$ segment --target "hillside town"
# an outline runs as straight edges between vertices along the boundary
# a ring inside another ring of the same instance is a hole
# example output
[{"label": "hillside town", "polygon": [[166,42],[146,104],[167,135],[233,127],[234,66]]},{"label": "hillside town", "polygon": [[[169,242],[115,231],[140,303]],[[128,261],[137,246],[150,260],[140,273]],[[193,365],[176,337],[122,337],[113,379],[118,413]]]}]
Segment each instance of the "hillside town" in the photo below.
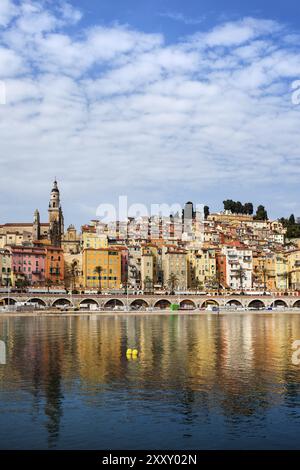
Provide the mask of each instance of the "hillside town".
[{"label": "hillside town", "polygon": [[224,212],[210,214],[207,206],[197,213],[192,202],[187,202],[181,214],[173,214],[169,216],[130,217],[125,221],[104,222],[98,219],[82,226],[80,232],[71,224],[65,231],[63,213],[57,181],[54,181],[50,196],[47,223],[41,222],[39,210],[35,210],[32,222],[13,222],[0,225],[0,282],[2,291],[8,288],[23,291],[32,288],[42,292],[62,289],[76,293],[130,292],[134,293],[191,292],[195,294],[203,292],[222,291],[238,293],[254,292],[294,292],[300,290],[300,238],[288,238],[289,233],[298,233],[293,229],[299,226],[292,216],[291,220],[269,220],[263,206],[259,206],[254,216],[252,204],[242,204],[224,200]]}]

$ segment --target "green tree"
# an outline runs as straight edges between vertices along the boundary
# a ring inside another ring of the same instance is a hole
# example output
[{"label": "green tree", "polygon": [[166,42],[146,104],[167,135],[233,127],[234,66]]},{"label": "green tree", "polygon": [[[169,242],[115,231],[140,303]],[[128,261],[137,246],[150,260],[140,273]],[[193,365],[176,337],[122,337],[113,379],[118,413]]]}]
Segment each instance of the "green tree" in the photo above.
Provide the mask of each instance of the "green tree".
[{"label": "green tree", "polygon": [[235,209],[237,214],[241,214],[244,213],[244,207],[240,201],[238,201],[237,200]]},{"label": "green tree", "polygon": [[204,206],[204,219],[206,220],[210,213],[209,207],[208,206]]},{"label": "green tree", "polygon": [[202,281],[200,281],[198,277],[194,279],[192,283],[192,288],[196,290],[196,291],[201,290],[199,291],[203,290],[204,285]]},{"label": "green tree", "polygon": [[253,204],[249,202],[247,203],[245,203],[244,206],[244,213],[250,215],[254,214],[253,213]]},{"label": "green tree", "polygon": [[295,219],[294,214],[291,214],[289,220],[289,224],[291,225],[295,225]]},{"label": "green tree", "polygon": [[21,289],[25,289],[30,286],[30,281],[29,283],[28,279],[24,278],[25,279],[17,279],[16,283],[15,284],[17,288]]},{"label": "green tree", "polygon": [[241,291],[243,294],[244,290],[244,280],[245,280],[247,276],[246,275],[246,270],[241,266],[243,265],[239,265],[238,272],[237,277],[238,275],[240,286]]},{"label": "green tree", "polygon": [[98,278],[99,285],[98,290],[98,294],[101,294],[101,275],[103,271],[103,268],[100,266],[96,266],[94,270],[94,273],[97,274]]},{"label": "green tree", "polygon": [[144,280],[144,286],[145,292],[147,292],[151,293],[153,290],[153,283],[152,279],[148,276],[146,276]]},{"label": "green tree", "polygon": [[50,287],[54,284],[53,283],[52,279],[48,278],[46,279],[45,280],[45,285],[47,288],[49,294]]},{"label": "green tree", "polygon": [[268,216],[267,211],[266,211],[264,206],[263,205],[259,205],[256,211],[256,214],[254,218],[257,220],[259,220],[263,221],[268,220]]},{"label": "green tree", "polygon": [[219,293],[220,286],[219,277],[218,275],[213,275],[215,276],[210,276],[207,280],[205,284],[208,289],[217,289]]},{"label": "green tree", "polygon": [[169,278],[167,282],[168,282],[168,286],[170,287],[172,295],[173,294],[174,294],[175,289],[178,283],[178,278],[176,274],[175,273],[171,273]]}]

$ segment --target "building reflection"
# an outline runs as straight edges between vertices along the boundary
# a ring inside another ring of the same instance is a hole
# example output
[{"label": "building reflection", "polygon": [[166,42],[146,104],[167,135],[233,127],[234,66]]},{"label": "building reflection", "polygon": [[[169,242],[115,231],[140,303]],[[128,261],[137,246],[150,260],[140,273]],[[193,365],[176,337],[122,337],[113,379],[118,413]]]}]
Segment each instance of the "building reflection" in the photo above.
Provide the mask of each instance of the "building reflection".
[{"label": "building reflection", "polygon": [[[227,316],[204,315],[200,316],[176,315],[106,316],[50,317],[0,317],[0,338],[6,337],[8,355],[7,365],[0,367],[0,391],[11,392],[25,391],[32,396],[32,420],[44,415],[49,447],[54,447],[59,438],[61,423],[64,415],[65,397],[78,396],[92,407],[104,401],[109,393],[121,394],[125,400],[133,397],[150,403],[156,400],[170,407],[177,406],[184,422],[191,423],[200,415],[202,422],[209,422],[211,408],[217,408],[224,417],[232,423],[244,417],[257,416],[263,420],[269,408],[286,401],[291,407],[299,405],[299,389],[300,369],[291,364],[292,341],[300,338],[300,325],[297,315],[281,314]],[[135,346],[140,352],[137,360],[126,358],[126,349]]]}]

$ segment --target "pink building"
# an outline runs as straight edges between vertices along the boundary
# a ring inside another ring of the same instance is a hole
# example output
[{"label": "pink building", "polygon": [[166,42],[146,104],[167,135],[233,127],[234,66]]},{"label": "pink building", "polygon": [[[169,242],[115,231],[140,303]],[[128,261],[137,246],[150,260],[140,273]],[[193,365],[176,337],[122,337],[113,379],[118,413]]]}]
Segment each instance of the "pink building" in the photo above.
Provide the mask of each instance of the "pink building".
[{"label": "pink building", "polygon": [[12,257],[12,268],[14,276],[14,280],[16,281],[19,279],[28,280],[32,284],[41,284],[45,282],[45,266],[46,252],[44,248],[28,246],[11,246],[10,249]]}]

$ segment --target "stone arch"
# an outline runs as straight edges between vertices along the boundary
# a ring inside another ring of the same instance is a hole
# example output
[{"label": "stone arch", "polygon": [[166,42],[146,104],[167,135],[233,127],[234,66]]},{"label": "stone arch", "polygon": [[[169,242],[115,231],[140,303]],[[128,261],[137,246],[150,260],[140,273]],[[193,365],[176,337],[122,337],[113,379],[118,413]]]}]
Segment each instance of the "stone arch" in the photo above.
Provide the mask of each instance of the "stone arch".
[{"label": "stone arch", "polygon": [[277,299],[275,300],[271,303],[271,307],[286,307],[284,308],[288,307],[287,303],[285,303],[287,302],[281,299]]},{"label": "stone arch", "polygon": [[298,300],[293,304],[293,308],[300,308],[300,299]]},{"label": "stone arch", "polygon": [[52,304],[53,307],[59,307],[72,306],[72,304],[70,300],[66,298],[59,298],[55,300],[54,300]]},{"label": "stone arch", "polygon": [[4,304],[7,305],[15,305],[17,301],[13,298],[9,297],[9,298],[7,297],[5,297],[0,300],[4,301]]},{"label": "stone arch", "polygon": [[201,308],[205,308],[209,306],[210,304],[213,307],[219,307],[219,303],[215,300],[209,299],[207,299],[202,303]]},{"label": "stone arch", "polygon": [[263,301],[259,299],[254,299],[250,301],[248,305],[249,308],[257,309],[261,309],[265,308],[265,305]]},{"label": "stone arch", "polygon": [[196,309],[196,305],[195,302],[189,299],[185,299],[180,302],[180,307],[181,309],[190,310],[194,310]]},{"label": "stone arch", "polygon": [[31,298],[26,301],[29,303],[35,303],[39,305],[40,306],[45,307],[47,306],[46,302],[42,299],[38,298]]},{"label": "stone arch", "polygon": [[155,308],[163,309],[167,309],[168,308],[171,306],[171,302],[167,299],[161,299],[157,301],[156,301],[154,305]]},{"label": "stone arch", "polygon": [[124,307],[124,303],[119,299],[110,299],[104,304],[104,308],[107,308],[112,309],[116,307]]},{"label": "stone arch", "polygon": [[85,298],[80,301],[80,307],[85,306],[89,308],[90,308],[90,305],[97,305],[95,306],[99,307],[99,305],[98,301],[92,298]]},{"label": "stone arch", "polygon": [[239,300],[235,299],[230,299],[226,304],[226,306],[233,307],[243,307],[242,303]]},{"label": "stone arch", "polygon": [[130,306],[135,308],[140,309],[148,308],[149,306],[148,302],[143,299],[136,299],[131,302]]}]

